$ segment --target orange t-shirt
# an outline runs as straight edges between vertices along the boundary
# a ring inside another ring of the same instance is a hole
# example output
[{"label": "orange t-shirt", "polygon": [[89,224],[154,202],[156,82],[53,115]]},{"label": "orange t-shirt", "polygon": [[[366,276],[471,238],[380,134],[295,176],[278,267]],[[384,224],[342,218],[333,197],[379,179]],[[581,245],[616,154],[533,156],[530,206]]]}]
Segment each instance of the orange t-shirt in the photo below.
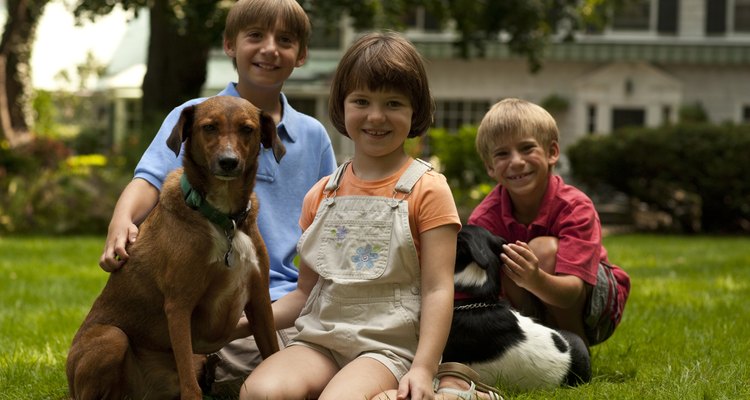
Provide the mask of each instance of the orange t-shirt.
[{"label": "orange t-shirt", "polygon": [[[420,234],[434,228],[445,225],[454,224],[460,229],[461,223],[450,189],[444,176],[436,171],[432,170],[427,172],[421,177],[407,197],[410,229],[419,256],[420,253]],[[411,158],[399,171],[384,179],[373,181],[367,181],[357,178],[352,169],[352,164],[348,165],[341,179],[339,188],[336,193],[336,197],[352,196],[374,196],[392,198],[395,186],[399,179],[412,163]],[[300,225],[303,231],[311,225],[317,212],[320,203],[324,197],[324,190],[330,176],[321,179],[310,189],[304,199],[300,220]],[[396,198],[403,198],[403,193],[397,193]]]}]

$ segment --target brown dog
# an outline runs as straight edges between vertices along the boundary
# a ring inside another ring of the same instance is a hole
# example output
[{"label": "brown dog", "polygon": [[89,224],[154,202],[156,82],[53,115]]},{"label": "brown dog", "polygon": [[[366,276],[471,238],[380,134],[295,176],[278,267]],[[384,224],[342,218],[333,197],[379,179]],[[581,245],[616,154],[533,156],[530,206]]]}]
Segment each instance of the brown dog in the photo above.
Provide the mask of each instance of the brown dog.
[{"label": "brown dog", "polygon": [[269,295],[269,258],[256,224],[258,202],[253,193],[260,148],[273,149],[277,162],[286,151],[278,138],[273,120],[246,100],[235,97],[213,97],[197,105],[185,108],[167,143],[178,156],[181,144],[185,142],[183,167],[171,173],[165,181],[158,203],[141,226],[138,239],[129,249],[130,259],[124,267],[113,273],[73,340],[66,367],[71,396],[77,400],[100,399],[202,399],[193,363],[193,355],[215,352],[229,342],[244,309],[262,356],[267,357],[278,350]]}]

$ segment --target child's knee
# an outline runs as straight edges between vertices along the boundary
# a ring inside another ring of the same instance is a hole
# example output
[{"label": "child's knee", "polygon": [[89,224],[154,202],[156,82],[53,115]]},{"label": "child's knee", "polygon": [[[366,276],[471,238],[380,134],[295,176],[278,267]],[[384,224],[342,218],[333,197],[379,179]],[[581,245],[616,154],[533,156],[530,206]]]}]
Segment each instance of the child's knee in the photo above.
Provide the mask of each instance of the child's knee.
[{"label": "child's knee", "polygon": [[530,248],[539,261],[539,267],[546,272],[551,274],[555,273],[556,259],[557,254],[559,241],[556,237],[548,236],[541,236],[531,240],[528,244]]},{"label": "child's knee", "polygon": [[239,400],[247,400],[269,398],[269,399],[274,397],[268,395],[272,393],[272,388],[264,387],[265,383],[263,382],[253,382],[249,377],[241,387],[239,396]]},{"label": "child's knee", "polygon": [[305,393],[287,393],[287,389],[291,388],[294,389],[294,385],[279,385],[277,379],[264,378],[251,374],[243,384],[240,391],[239,400],[267,400],[293,398],[305,398]]}]

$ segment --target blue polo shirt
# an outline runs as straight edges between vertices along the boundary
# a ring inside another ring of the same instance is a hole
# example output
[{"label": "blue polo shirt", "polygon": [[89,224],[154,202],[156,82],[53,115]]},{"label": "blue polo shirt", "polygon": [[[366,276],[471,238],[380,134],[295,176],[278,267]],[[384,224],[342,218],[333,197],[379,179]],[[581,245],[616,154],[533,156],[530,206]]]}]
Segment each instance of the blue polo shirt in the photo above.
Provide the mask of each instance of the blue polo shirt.
[{"label": "blue polo shirt", "polygon": [[[320,122],[309,116],[298,112],[291,107],[282,92],[280,96],[283,109],[282,119],[277,127],[278,134],[287,151],[280,163],[276,162],[270,149],[261,151],[255,191],[260,203],[258,225],[268,251],[270,260],[270,292],[273,302],[295,288],[299,272],[293,262],[296,252],[296,244],[302,232],[298,222],[304,197],[308,190],[320,179],[331,174],[337,166],[329,136]],[[207,98],[197,98],[189,101],[177,107],[167,115],[156,136],[143,155],[135,170],[134,177],[144,179],[160,190],[167,174],[182,165],[183,147],[178,158],[167,146],[166,142],[179,118],[183,108],[202,102]],[[240,96],[232,82],[217,95]]]}]

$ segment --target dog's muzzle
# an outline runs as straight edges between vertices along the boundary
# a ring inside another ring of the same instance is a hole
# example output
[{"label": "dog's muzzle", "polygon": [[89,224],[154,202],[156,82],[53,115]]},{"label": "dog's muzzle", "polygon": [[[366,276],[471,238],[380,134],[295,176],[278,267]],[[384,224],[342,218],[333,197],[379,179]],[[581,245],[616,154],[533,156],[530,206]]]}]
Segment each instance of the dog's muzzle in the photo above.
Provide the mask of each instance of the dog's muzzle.
[{"label": "dog's muzzle", "polygon": [[214,176],[219,179],[226,180],[231,180],[237,178],[241,172],[241,167],[240,158],[234,154],[227,154],[219,157],[216,161],[213,170]]}]

